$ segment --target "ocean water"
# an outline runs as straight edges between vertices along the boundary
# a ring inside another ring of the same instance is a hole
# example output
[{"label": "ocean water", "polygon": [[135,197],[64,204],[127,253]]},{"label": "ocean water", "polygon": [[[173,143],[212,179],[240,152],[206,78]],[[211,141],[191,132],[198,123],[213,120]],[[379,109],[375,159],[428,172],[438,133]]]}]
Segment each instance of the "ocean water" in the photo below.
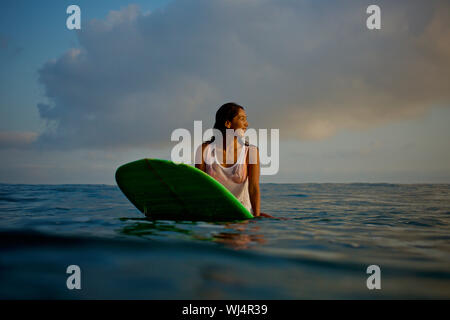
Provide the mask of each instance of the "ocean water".
[{"label": "ocean water", "polygon": [[[102,185],[20,185],[0,184],[0,299],[312,299],[381,299],[450,298],[450,184],[399,185],[393,184],[261,184],[262,211],[286,220],[262,218],[239,222],[221,223],[181,221],[153,221],[146,218],[126,199],[116,186]],[[81,270],[81,290],[69,290],[66,285],[68,265],[78,265]],[[381,289],[368,290],[366,282],[369,276],[366,271],[369,265],[380,266]]]}]

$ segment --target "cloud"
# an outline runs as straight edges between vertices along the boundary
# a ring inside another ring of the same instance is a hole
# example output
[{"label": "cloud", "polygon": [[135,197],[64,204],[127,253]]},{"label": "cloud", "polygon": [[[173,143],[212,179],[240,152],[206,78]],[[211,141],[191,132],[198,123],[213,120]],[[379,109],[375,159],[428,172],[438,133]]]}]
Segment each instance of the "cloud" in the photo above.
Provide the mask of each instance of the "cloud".
[{"label": "cloud", "polygon": [[365,24],[367,3],[356,1],[335,2],[256,0],[248,1],[226,0],[177,0],[160,10],[144,15],[135,4],[109,13],[106,20],[90,20],[78,34],[80,47],[71,49],[56,60],[48,61],[39,71],[39,79],[50,102],[38,105],[40,117],[48,122],[48,128],[39,138],[38,143],[56,148],[103,148],[162,147],[170,145],[170,134],[176,127],[192,128],[194,120],[205,120],[205,125],[212,125],[216,109],[224,102],[235,101],[246,107],[251,127],[279,128],[281,138],[300,140],[328,138],[343,130],[362,130],[403,119],[419,117],[436,105],[449,105],[450,97],[450,3],[446,1],[378,1],[382,11],[382,30],[367,30]]},{"label": "cloud", "polygon": [[0,133],[0,149],[23,148],[28,146],[32,144],[37,138],[38,134],[34,132],[18,132],[4,131]]}]

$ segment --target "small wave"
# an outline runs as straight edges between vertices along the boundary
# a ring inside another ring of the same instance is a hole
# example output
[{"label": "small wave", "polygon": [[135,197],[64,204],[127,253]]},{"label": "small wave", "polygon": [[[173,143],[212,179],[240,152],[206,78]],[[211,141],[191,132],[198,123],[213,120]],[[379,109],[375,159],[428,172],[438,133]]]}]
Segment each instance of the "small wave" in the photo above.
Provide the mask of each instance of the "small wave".
[{"label": "small wave", "polygon": [[19,198],[9,197],[5,196],[7,197],[0,197],[0,201],[11,202],[17,203],[20,202],[34,202],[39,200],[41,199],[35,198]]},{"label": "small wave", "polygon": [[20,202],[20,200],[14,198],[8,197],[0,197],[0,201],[11,202]]},{"label": "small wave", "polygon": [[433,225],[427,223],[415,221],[406,221],[405,224],[416,226],[423,227],[432,227]]}]

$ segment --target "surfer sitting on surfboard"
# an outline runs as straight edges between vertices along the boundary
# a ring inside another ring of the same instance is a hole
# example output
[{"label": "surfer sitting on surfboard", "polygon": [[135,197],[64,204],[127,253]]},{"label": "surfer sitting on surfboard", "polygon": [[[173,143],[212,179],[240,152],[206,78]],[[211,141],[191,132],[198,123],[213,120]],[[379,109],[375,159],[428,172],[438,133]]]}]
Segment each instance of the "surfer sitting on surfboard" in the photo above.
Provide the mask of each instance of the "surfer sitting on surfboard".
[{"label": "surfer sitting on surfboard", "polygon": [[[249,144],[240,139],[235,136],[230,141],[226,141],[226,129],[240,130],[244,133],[248,126],[247,117],[246,113],[243,107],[235,103],[226,103],[220,107],[216,113],[214,128],[222,132],[223,144],[219,142],[214,143],[215,136],[209,141],[202,143],[200,155],[200,146],[197,151],[197,158],[202,161],[194,166],[199,169],[205,172],[214,178],[222,184],[256,217],[260,216],[274,218],[267,214],[260,212],[260,189],[259,185],[260,169],[259,152],[257,147]],[[249,159],[256,159],[256,161],[249,161]]]}]

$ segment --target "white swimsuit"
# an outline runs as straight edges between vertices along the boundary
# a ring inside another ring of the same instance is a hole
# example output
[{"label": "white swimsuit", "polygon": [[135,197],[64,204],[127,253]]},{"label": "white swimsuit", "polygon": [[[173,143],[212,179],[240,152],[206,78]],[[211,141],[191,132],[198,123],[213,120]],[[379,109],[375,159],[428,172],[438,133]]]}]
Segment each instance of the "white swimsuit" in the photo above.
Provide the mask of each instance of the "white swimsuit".
[{"label": "white swimsuit", "polygon": [[241,147],[241,151],[236,163],[230,167],[223,167],[219,162],[216,156],[216,144],[213,142],[206,146],[203,152],[206,169],[206,173],[213,177],[223,185],[240,201],[243,206],[253,213],[248,188],[248,182],[247,165],[245,160],[248,152],[249,147],[240,143]]}]

